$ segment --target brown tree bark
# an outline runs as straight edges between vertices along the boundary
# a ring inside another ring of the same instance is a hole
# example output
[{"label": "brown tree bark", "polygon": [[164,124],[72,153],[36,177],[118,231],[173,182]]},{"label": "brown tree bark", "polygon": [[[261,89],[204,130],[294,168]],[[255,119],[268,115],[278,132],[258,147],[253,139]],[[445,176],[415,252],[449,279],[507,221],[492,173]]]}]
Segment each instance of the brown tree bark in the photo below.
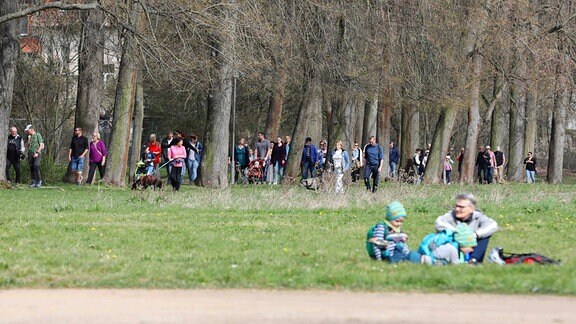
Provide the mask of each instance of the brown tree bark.
[{"label": "brown tree bark", "polygon": [[287,78],[287,74],[284,68],[277,68],[277,74],[276,83],[274,84],[272,92],[270,97],[270,101],[265,133],[268,139],[275,141],[278,134],[279,129],[282,118],[283,106],[285,94],[285,89]]},{"label": "brown tree bark", "polygon": [[[430,151],[426,168],[426,176],[423,182],[436,184],[443,183],[444,163],[446,155],[447,156],[449,148],[451,136],[458,111],[455,107],[449,106],[442,110],[435,129],[432,140],[432,146],[434,149]],[[455,162],[456,155],[450,158]],[[456,165],[454,165],[454,169],[456,169]]]},{"label": "brown tree bark", "polygon": [[374,94],[369,100],[364,101],[364,113],[363,120],[364,118],[363,127],[363,134],[362,138],[367,141],[370,136],[377,136],[377,126],[378,104],[378,95]]},{"label": "brown tree bark", "polygon": [[[79,127],[83,129],[84,134],[90,141],[90,137],[94,132],[99,130],[98,127],[101,104],[104,96],[103,91],[104,86],[103,73],[104,49],[104,33],[101,31],[104,23],[104,15],[101,9],[95,9],[81,12],[80,17],[82,24],[82,29],[80,37],[78,60],[78,87],[77,91],[74,127]],[[65,178],[67,182],[73,183],[75,180],[69,164]],[[88,164],[89,156],[87,156],[83,171],[84,175],[88,173],[89,163]]]},{"label": "brown tree bark", "polygon": [[[390,97],[390,91],[386,88],[384,88],[381,95],[379,96],[378,105],[378,124],[376,132],[378,141],[383,147],[385,151],[384,160],[384,164],[383,171],[387,172],[389,164],[389,143],[392,141],[391,136],[391,127],[392,105],[392,101]],[[397,141],[394,141],[397,148],[399,147]],[[398,166],[399,170],[401,166],[401,161]],[[400,157],[402,154],[400,151]]]},{"label": "brown tree bark", "polygon": [[[286,174],[291,177],[297,177],[301,171],[300,163],[302,155],[302,150],[306,137],[311,137],[316,146],[319,141],[320,132],[317,130],[313,130],[313,128],[318,128],[318,122],[312,118],[322,112],[322,94],[320,81],[316,76],[307,81],[304,94],[300,106],[297,120],[292,137],[292,141],[289,154],[288,163],[286,167]],[[321,132],[321,118],[320,120],[320,130]]]},{"label": "brown tree bark", "polygon": [[474,169],[478,144],[479,128],[481,124],[480,113],[480,94],[482,63],[482,57],[475,45],[478,39],[478,35],[482,32],[482,22],[474,21],[467,36],[465,48],[465,55],[470,58],[470,85],[468,107],[468,116],[466,138],[465,145],[466,151],[462,165],[462,173],[461,182],[466,183],[474,183]]},{"label": "brown tree bark", "polygon": [[401,160],[399,165],[399,169],[404,168],[408,160],[412,158],[419,144],[420,129],[419,128],[419,112],[417,107],[412,103],[405,103],[402,108],[401,129],[401,141],[400,146]]},{"label": "brown tree bark", "polygon": [[563,174],[564,149],[565,143],[565,131],[566,113],[570,103],[571,91],[570,81],[567,76],[566,66],[569,59],[568,55],[561,54],[556,67],[556,78],[554,104],[554,108],[552,114],[552,126],[548,158],[549,158],[547,172],[547,182],[551,184],[557,184],[562,182]]},{"label": "brown tree bark", "polygon": [[130,157],[128,169],[129,171],[129,183],[133,183],[137,162],[141,159],[142,147],[143,130],[144,108],[144,93],[142,79],[142,71],[138,71],[136,78],[136,87],[134,111],[132,138],[132,146],[130,152]]},{"label": "brown tree bark", "polygon": [[[16,32],[16,20],[11,20],[0,23],[0,134],[9,134],[9,122],[12,109],[12,102],[14,86],[14,82],[16,65],[19,49]],[[5,169],[6,163],[7,141],[2,139],[0,142],[0,169],[0,181],[6,181],[6,176]],[[15,12],[17,8],[17,1],[3,1],[0,4],[0,16],[8,15]]]},{"label": "brown tree bark", "polygon": [[204,150],[201,167],[201,186],[212,188],[225,188],[229,187],[228,174],[228,155],[230,144],[230,133],[229,128],[232,103],[234,69],[235,63],[234,49],[236,40],[236,10],[233,6],[235,1],[227,0],[228,7],[222,9],[222,17],[225,30],[214,30],[215,38],[213,55],[215,60],[213,83],[211,87],[211,108],[208,113],[211,123],[207,124],[207,130],[204,140]]},{"label": "brown tree bark", "polygon": [[[526,93],[526,85],[524,81],[518,78],[513,84],[512,95],[513,100],[510,107],[509,142],[509,149],[507,175],[508,180],[515,181],[522,181],[524,174],[524,166],[523,162],[526,152],[524,152],[524,136],[525,132],[524,123],[524,118],[526,107],[527,96]],[[522,59],[517,62],[519,66],[519,75],[525,75],[525,64]]]},{"label": "brown tree bark", "polygon": [[[132,31],[124,30],[124,41],[122,51],[122,56],[115,97],[112,129],[110,142],[108,150],[109,152],[106,163],[106,172],[103,182],[110,185],[119,186],[125,186],[125,183],[129,153],[130,133],[134,107],[136,88],[136,80],[138,68],[138,51],[135,36]],[[144,12],[139,4],[131,3],[132,11],[132,20],[138,31],[144,29],[145,17]]]}]

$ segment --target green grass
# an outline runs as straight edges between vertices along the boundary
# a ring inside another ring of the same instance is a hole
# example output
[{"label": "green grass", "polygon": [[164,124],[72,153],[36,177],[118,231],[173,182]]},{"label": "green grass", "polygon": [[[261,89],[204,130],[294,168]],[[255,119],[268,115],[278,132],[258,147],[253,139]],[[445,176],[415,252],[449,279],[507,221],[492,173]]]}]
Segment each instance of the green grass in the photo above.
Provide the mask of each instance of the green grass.
[{"label": "green grass", "polygon": [[[574,185],[553,186],[516,184],[485,186],[417,186],[385,184],[376,195],[368,194],[359,186],[351,187],[345,196],[309,191],[297,187],[241,186],[226,190],[212,190],[184,185],[182,192],[144,193],[96,186],[88,187],[61,185],[62,189],[29,189],[25,187],[0,191],[0,288],[78,287],[103,288],[194,288],[198,287],[318,289],[385,291],[465,292],[576,294],[576,267],[574,242],[576,197]],[[369,260],[364,249],[366,230],[383,217],[385,203],[397,199],[404,203],[409,214],[404,230],[410,235],[409,247],[416,248],[423,236],[433,230],[433,220],[453,206],[453,196],[462,191],[473,192],[479,197],[479,208],[499,222],[501,229],[492,239],[490,248],[498,245],[510,252],[537,252],[563,261],[560,266],[499,266],[487,263],[481,266],[459,266],[437,267],[409,264],[392,265]]]}]

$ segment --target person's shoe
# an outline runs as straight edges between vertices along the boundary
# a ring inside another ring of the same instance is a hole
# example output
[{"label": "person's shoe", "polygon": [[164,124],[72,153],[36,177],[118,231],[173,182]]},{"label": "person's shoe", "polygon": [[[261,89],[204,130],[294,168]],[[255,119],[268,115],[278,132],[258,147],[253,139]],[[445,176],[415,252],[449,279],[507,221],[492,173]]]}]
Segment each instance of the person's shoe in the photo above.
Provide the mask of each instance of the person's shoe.
[{"label": "person's shoe", "polygon": [[36,182],[33,180],[32,180],[29,186],[31,188],[35,188],[36,186]]},{"label": "person's shoe", "polygon": [[42,184],[42,180],[38,180],[40,181],[36,182],[35,186],[36,188],[40,188]]}]

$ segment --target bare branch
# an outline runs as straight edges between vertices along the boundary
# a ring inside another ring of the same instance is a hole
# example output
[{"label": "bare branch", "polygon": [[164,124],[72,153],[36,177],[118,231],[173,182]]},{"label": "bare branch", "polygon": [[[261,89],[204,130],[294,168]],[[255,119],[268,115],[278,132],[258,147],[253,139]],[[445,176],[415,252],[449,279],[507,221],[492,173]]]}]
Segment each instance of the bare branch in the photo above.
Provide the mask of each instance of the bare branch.
[{"label": "bare branch", "polygon": [[14,19],[22,18],[40,11],[49,9],[72,10],[91,10],[100,7],[100,3],[95,2],[84,4],[71,3],[71,4],[59,2],[48,2],[50,3],[45,3],[39,6],[30,7],[26,9],[12,13],[7,14],[3,16],[0,16],[0,24]]}]

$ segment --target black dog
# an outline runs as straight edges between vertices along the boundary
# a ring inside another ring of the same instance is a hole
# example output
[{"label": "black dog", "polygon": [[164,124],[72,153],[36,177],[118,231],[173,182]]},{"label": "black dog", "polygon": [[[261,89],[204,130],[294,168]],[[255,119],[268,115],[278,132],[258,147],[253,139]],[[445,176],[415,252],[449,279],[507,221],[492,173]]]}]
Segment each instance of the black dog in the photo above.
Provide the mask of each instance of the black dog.
[{"label": "black dog", "polygon": [[154,175],[144,175],[135,180],[132,186],[132,190],[136,190],[140,187],[144,188],[142,189],[146,189],[149,187],[153,187],[154,190],[158,189],[162,189],[163,183],[160,178]]}]

